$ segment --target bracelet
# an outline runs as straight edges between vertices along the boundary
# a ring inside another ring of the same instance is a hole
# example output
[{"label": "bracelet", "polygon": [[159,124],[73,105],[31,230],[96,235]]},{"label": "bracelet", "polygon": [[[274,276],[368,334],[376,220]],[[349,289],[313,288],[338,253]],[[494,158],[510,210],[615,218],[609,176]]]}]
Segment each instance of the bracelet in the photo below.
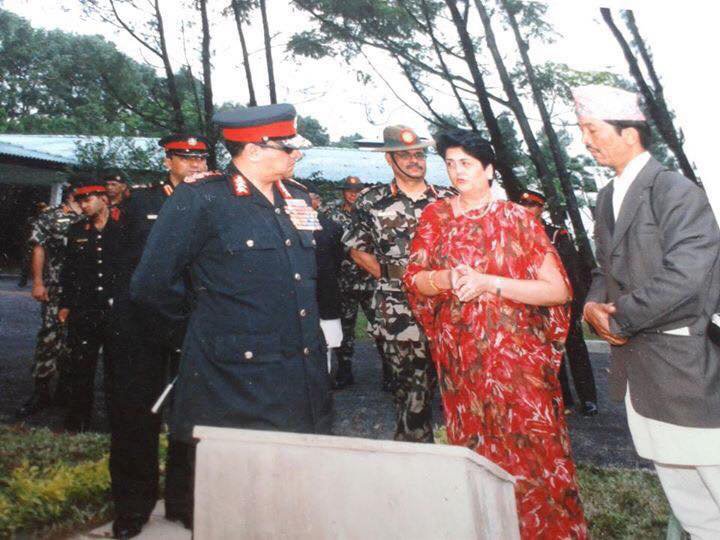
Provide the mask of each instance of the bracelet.
[{"label": "bracelet", "polygon": [[433,270],[429,272],[428,277],[428,282],[431,287],[436,293],[440,293],[442,291],[441,290],[434,281],[434,278],[435,270]]},{"label": "bracelet", "polygon": [[499,277],[495,277],[494,281],[493,281],[495,289],[495,292],[496,296],[500,297],[502,292],[501,285],[501,278]]}]

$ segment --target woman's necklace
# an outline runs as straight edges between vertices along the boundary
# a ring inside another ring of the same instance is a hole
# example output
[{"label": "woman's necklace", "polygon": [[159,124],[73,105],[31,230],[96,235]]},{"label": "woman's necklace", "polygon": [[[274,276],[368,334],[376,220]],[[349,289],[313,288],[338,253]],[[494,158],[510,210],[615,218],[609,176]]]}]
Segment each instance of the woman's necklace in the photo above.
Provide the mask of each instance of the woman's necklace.
[{"label": "woman's necklace", "polygon": [[458,204],[461,215],[466,215],[475,210],[482,209],[482,212],[477,215],[467,217],[471,219],[479,219],[485,216],[491,207],[493,201],[491,192],[488,192],[479,202],[470,206],[467,205],[461,195],[458,196]]}]

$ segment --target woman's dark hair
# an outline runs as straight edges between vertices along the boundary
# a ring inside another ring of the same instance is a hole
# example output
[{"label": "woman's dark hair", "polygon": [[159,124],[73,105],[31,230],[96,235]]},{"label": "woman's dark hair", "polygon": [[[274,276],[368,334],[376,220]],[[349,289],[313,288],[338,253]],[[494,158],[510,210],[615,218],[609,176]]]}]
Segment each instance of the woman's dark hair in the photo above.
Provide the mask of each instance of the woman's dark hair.
[{"label": "woman's dark hair", "polygon": [[224,144],[228,152],[233,159],[240,154],[246,145],[247,143],[242,142],[238,142],[225,140]]},{"label": "woman's dark hair", "polygon": [[637,130],[639,135],[641,146],[642,144],[643,149],[648,149],[652,143],[652,135],[649,123],[642,121],[621,121],[611,120],[606,122],[614,127],[619,135],[623,129],[629,128],[633,128]]},{"label": "woman's dark hair", "polygon": [[476,131],[456,128],[441,132],[435,137],[437,153],[444,158],[448,149],[459,147],[468,154],[476,158],[482,163],[484,167],[491,165],[495,168],[496,157],[492,145]]}]

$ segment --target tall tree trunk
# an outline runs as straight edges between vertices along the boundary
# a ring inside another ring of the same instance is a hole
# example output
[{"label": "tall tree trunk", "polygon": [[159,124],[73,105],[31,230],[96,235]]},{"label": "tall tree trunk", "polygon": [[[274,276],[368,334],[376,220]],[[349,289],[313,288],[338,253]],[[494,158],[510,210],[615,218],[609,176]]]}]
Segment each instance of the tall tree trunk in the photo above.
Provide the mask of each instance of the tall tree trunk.
[{"label": "tall tree trunk", "polygon": [[508,73],[496,42],[489,15],[481,0],[474,0],[485,32],[485,40],[490,51],[512,110],[520,128],[521,132],[530,152],[530,156],[536,170],[545,194],[553,223],[563,225],[565,215],[561,204],[560,197],[553,181],[552,174],[547,164],[527,118],[512,81]]},{"label": "tall tree trunk", "polygon": [[474,89],[478,99],[485,124],[488,130],[492,144],[497,155],[497,168],[502,178],[504,188],[509,199],[518,200],[524,188],[514,173],[512,160],[500,129],[499,124],[490,104],[483,78],[476,58],[472,40],[468,32],[465,20],[458,9],[457,0],[444,0],[449,9],[469,68],[474,85]]},{"label": "tall tree trunk", "polygon": [[250,65],[248,49],[247,46],[242,25],[242,14],[237,0],[232,0],[231,4],[233,10],[241,46],[244,68],[248,87],[249,99],[248,106],[256,106],[257,103]]},{"label": "tall tree trunk", "polygon": [[573,226],[575,237],[584,266],[585,279],[589,280],[589,272],[595,265],[595,261],[587,233],[581,216],[580,211],[573,187],[571,176],[566,166],[564,154],[561,145],[554,128],[539,85],[533,65],[528,54],[529,46],[522,36],[514,12],[506,0],[500,0],[506,13],[507,19],[513,31],[534,99],[541,116],[544,130],[564,194],[567,206],[567,210]]},{"label": "tall tree trunk", "polygon": [[673,125],[671,116],[667,110],[660,106],[643,76],[637,60],[624,36],[615,23],[609,8],[600,8],[601,14],[620,46],[628,64],[630,72],[645,99],[649,113],[654,121],[659,132],[676,157],[684,175],[697,183],[697,178],[687,157],[684,152],[682,145]]},{"label": "tall tree trunk", "polygon": [[165,72],[169,97],[171,106],[173,112],[174,126],[177,132],[182,132],[186,130],[186,124],[182,110],[181,101],[178,90],[175,77],[169,57],[164,29],[163,18],[160,9],[159,0],[154,0],[154,6],[161,57]]},{"label": "tall tree trunk", "polygon": [[264,39],[266,59],[268,75],[268,80],[270,96],[270,100],[272,104],[277,103],[276,88],[274,74],[274,70],[271,47],[271,40],[267,15],[266,4],[265,0],[260,0],[259,3],[261,12],[263,28]]},{"label": "tall tree trunk", "polygon": [[666,141],[673,151],[684,174],[693,181],[697,181],[696,175],[688,158],[684,151],[682,138],[674,127],[672,119],[664,95],[664,90],[656,71],[650,54],[640,33],[632,10],[625,10],[627,25],[631,33],[645,65],[654,88],[654,95],[658,108],[666,119],[671,136],[672,142],[666,139]]},{"label": "tall tree trunk", "polygon": [[201,15],[202,25],[202,54],[203,76],[203,96],[204,114],[205,134],[210,143],[208,162],[208,167],[212,170],[217,168],[216,152],[215,150],[216,142],[215,131],[212,127],[212,117],[214,112],[212,82],[212,72],[210,42],[210,32],[207,11],[207,0],[198,0]]}]

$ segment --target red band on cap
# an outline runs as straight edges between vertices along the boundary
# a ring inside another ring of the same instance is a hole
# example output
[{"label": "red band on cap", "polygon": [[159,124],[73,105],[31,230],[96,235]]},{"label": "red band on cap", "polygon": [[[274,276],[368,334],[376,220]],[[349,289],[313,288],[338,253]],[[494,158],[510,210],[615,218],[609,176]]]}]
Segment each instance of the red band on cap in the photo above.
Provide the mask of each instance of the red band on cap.
[{"label": "red band on cap", "polygon": [[522,200],[527,201],[529,201],[540,205],[544,205],[545,201],[540,197],[536,195],[528,193],[524,193],[522,196]]},{"label": "red band on cap", "polygon": [[85,195],[93,193],[106,193],[106,190],[105,186],[99,185],[91,185],[89,186],[85,186],[75,189],[74,195],[78,196]]},{"label": "red band on cap", "polygon": [[183,150],[187,151],[192,150],[207,150],[207,146],[203,142],[199,141],[192,145],[187,141],[173,141],[164,145],[165,150]]},{"label": "red band on cap", "polygon": [[228,141],[249,143],[262,141],[263,137],[274,138],[287,138],[296,136],[296,130],[294,120],[289,120],[270,124],[239,128],[223,128],[223,137]]}]

